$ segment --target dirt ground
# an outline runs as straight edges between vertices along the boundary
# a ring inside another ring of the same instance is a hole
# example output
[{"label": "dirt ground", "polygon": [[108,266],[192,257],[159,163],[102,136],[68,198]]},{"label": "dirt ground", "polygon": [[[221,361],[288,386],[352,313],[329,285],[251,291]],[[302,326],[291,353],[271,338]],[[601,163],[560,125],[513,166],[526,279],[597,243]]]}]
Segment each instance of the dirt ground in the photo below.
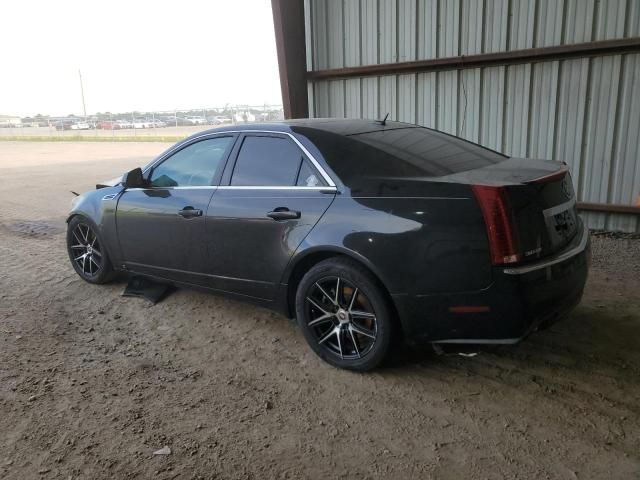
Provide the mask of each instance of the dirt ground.
[{"label": "dirt ground", "polygon": [[[517,345],[486,350],[474,357],[434,354],[429,348],[400,351],[386,368],[364,375],[335,370],[315,358],[295,326],[281,316],[256,307],[199,292],[179,290],[156,306],[121,296],[125,282],[95,287],[80,280],[69,264],[64,245],[64,220],[73,190],[82,191],[143,163],[168,146],[162,144],[0,143],[0,475],[4,479],[51,478],[212,478],[263,479],[267,478],[640,479],[640,240],[593,236],[593,265],[584,300],[569,318]],[[166,445],[170,455],[152,455]]]}]

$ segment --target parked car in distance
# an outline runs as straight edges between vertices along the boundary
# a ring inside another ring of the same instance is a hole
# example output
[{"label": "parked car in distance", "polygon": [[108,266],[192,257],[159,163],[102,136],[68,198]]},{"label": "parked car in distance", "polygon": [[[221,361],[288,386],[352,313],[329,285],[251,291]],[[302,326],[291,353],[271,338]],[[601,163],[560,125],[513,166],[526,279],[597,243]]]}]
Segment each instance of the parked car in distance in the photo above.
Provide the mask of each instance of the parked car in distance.
[{"label": "parked car in distance", "polygon": [[162,120],[166,122],[168,126],[189,126],[194,125],[191,121],[186,119],[185,117],[179,116],[167,116],[169,117],[164,117]]},{"label": "parked car in distance", "polygon": [[159,128],[167,126],[166,122],[158,119],[141,118],[139,119],[135,119],[133,123],[133,128]]},{"label": "parked car in distance", "polygon": [[205,117],[199,116],[185,116],[184,119],[191,125],[206,125],[207,121]]},{"label": "parked car in distance", "polygon": [[128,120],[124,119],[119,119],[121,120],[117,120],[116,122],[119,126],[120,129],[129,129],[133,128],[133,123]]},{"label": "parked car in distance", "polygon": [[176,126],[176,118],[173,116],[161,116],[160,118],[159,116],[159,121],[163,122],[165,125],[166,126]]},{"label": "parked car in distance", "polygon": [[75,120],[59,120],[54,123],[54,125],[55,129],[59,131],[66,130],[70,130],[72,125],[75,123]]},{"label": "parked car in distance", "polygon": [[149,122],[145,119],[139,118],[135,118],[132,123],[134,129],[139,129],[148,128],[149,126]]},{"label": "parked car in distance", "polygon": [[87,130],[91,129],[91,127],[89,123],[85,121],[80,121],[73,123],[70,125],[70,129],[73,130]]},{"label": "parked car in distance", "polygon": [[192,286],[264,305],[295,319],[311,348],[324,360],[337,367],[363,371],[377,367],[386,357],[395,334],[410,343],[511,344],[568,314],[581,299],[590,262],[589,232],[576,212],[576,200],[566,163],[512,158],[445,133],[405,123],[361,120],[317,119],[222,127],[198,133],[180,142],[149,163],[76,198],[68,219],[67,248],[72,266],[80,277],[91,283],[106,283],[119,271],[185,286]]},{"label": "parked car in distance", "polygon": [[98,124],[98,128],[106,130],[118,130],[122,128],[119,122],[110,120],[108,121],[102,121]]},{"label": "parked car in distance", "polygon": [[213,125],[218,125],[231,124],[233,120],[229,117],[223,116],[213,116],[208,119],[208,124]]}]

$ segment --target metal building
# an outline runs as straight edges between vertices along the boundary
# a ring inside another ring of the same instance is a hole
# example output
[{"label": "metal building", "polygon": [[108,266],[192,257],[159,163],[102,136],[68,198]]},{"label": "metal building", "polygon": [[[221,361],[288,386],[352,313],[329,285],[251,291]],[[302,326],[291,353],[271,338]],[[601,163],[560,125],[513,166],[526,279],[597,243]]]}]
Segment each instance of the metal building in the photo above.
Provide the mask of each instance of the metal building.
[{"label": "metal building", "polygon": [[285,113],[289,117],[350,117],[379,118],[390,112],[391,119],[420,124],[457,135],[513,156],[562,160],[569,163],[581,209],[590,227],[640,233],[640,0],[303,0],[272,0]]}]

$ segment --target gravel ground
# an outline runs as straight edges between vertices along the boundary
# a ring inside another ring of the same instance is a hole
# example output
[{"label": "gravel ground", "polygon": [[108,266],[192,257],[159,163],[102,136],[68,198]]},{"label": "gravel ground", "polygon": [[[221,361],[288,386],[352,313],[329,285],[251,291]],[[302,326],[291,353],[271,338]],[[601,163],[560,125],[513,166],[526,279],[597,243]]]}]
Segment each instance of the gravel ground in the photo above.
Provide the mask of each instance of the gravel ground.
[{"label": "gravel ground", "polygon": [[[593,265],[583,302],[567,319],[513,347],[486,349],[474,357],[434,354],[429,348],[399,351],[388,366],[366,376],[337,370],[319,361],[306,346],[300,332],[288,320],[263,309],[195,291],[179,290],[154,307],[141,300],[121,297],[125,282],[96,287],[80,281],[69,265],[64,246],[64,219],[71,197],[69,190],[81,191],[143,163],[168,146],[159,144],[39,144],[0,143],[0,274],[0,478],[162,478],[350,478],[640,479],[640,239],[593,236]],[[166,446],[170,454],[152,454]]]}]

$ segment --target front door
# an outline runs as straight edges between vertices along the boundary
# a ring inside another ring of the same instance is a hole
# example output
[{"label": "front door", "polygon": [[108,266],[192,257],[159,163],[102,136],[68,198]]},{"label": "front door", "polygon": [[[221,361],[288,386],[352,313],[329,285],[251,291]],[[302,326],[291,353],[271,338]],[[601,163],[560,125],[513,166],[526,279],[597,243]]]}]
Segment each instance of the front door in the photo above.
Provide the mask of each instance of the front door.
[{"label": "front door", "polygon": [[212,198],[205,223],[207,247],[209,257],[208,270],[215,288],[262,299],[272,300],[284,270],[294,252],[335,198],[335,188],[329,188],[318,171],[292,139],[283,134],[246,134],[241,138],[234,165],[228,164],[232,174],[225,173],[226,185],[221,185]]},{"label": "front door", "polygon": [[117,204],[116,222],[122,257],[126,266],[129,270],[179,281],[201,285],[208,284],[204,275],[207,254],[204,239],[204,228],[207,209],[225,160],[235,140],[233,135],[221,135],[188,144],[156,165],[147,173],[148,187],[127,189],[121,196]]}]

